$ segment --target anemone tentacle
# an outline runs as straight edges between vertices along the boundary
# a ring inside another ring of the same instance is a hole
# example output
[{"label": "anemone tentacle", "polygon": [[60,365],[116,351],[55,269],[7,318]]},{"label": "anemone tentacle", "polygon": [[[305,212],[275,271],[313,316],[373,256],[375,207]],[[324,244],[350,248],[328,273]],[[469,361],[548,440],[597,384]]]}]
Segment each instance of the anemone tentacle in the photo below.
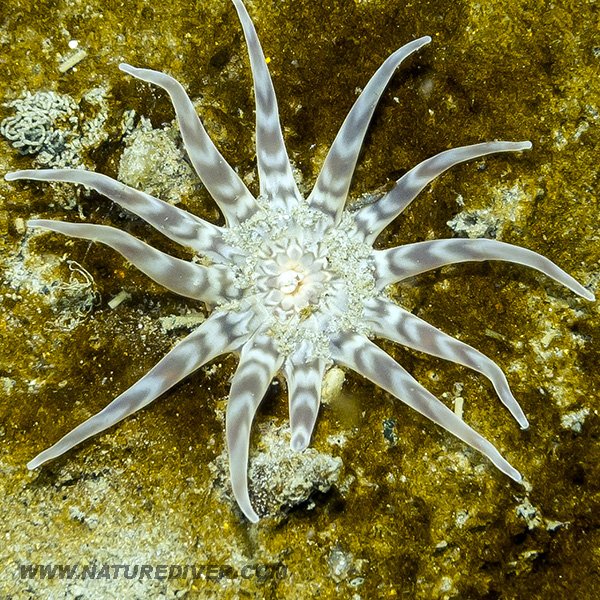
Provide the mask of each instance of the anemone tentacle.
[{"label": "anemone tentacle", "polygon": [[491,381],[502,403],[506,406],[522,428],[527,428],[529,424],[520,406],[512,394],[506,377],[500,368],[492,360],[476,349],[448,335],[416,316],[397,305],[377,297],[365,305],[365,314],[374,334],[378,337],[396,342],[419,351],[466,366],[481,373]]},{"label": "anemone tentacle", "polygon": [[5,179],[10,180],[25,179],[41,181],[68,182],[84,185],[93,189],[140,217],[165,236],[182,245],[190,248],[219,262],[224,262],[233,256],[233,250],[222,241],[223,229],[171,204],[128,186],[105,175],[80,169],[40,169],[38,170],[23,170],[7,173]]},{"label": "anemone tentacle", "polygon": [[445,266],[464,262],[492,260],[504,261],[529,267],[539,271],[587,300],[594,300],[594,295],[568,274],[549,259],[529,249],[495,240],[485,239],[437,239],[409,244],[373,253],[374,275],[379,289],[425,272]]},{"label": "anemone tentacle", "polygon": [[232,0],[239,17],[243,30],[248,50],[253,78],[256,109],[256,153],[260,187],[260,196],[265,198],[274,207],[289,210],[298,203],[301,199],[293,174],[284,141],[280,123],[277,101],[270,74],[265,59],[264,54],[253,24],[243,3],[239,0]]},{"label": "anemone tentacle", "polygon": [[307,200],[309,205],[320,210],[331,217],[336,225],[339,221],[347,196],[354,170],[366,131],[378,102],[389,81],[400,63],[413,53],[431,41],[431,37],[425,36],[408,43],[390,55],[382,64],[371,78],[355,102],[344,121],[327,155],[314,187]]},{"label": "anemone tentacle", "polygon": [[119,67],[122,71],[132,76],[160,87],[169,94],[175,111],[186,151],[196,172],[208,191],[219,207],[229,225],[243,221],[259,209],[255,199],[240,178],[223,157],[208,135],[189,97],[181,84],[169,75],[155,70],[134,67],[122,62]]},{"label": "anemone tentacle", "polygon": [[100,242],[114,249],[141,271],[158,283],[177,294],[205,302],[214,303],[241,296],[241,290],[236,287],[232,271],[226,265],[214,265],[207,267],[177,258],[160,251],[131,235],[114,227],[92,224],[64,222],[52,220],[34,219],[27,222],[29,227],[41,228],[73,237]]},{"label": "anemone tentacle", "polygon": [[304,450],[309,444],[316,421],[320,405],[322,381],[327,363],[322,359],[317,358],[306,362],[290,360],[284,365],[284,371],[288,386],[290,427],[291,431],[291,448],[297,451]]},{"label": "anemone tentacle", "polygon": [[357,227],[364,234],[366,242],[373,243],[386,226],[404,211],[407,207],[428,184],[448,169],[463,162],[491,154],[505,152],[515,152],[529,149],[533,146],[530,141],[518,142],[495,141],[454,148],[440,153],[421,162],[396,181],[391,190],[375,202],[359,210],[355,215]]},{"label": "anemone tentacle", "polygon": [[247,339],[250,313],[214,313],[195,330],[180,342],[155,365],[151,370],[99,412],[85,421],[68,433],[52,446],[36,456],[27,465],[29,469],[34,469],[46,462],[60,456],[83,441],[109,428],[150,403],[176,384],[207,362],[220,355],[235,350]]},{"label": "anemone tentacle", "polygon": [[273,378],[281,366],[283,359],[272,338],[260,329],[242,349],[238,366],[233,378],[226,413],[226,433],[230,462],[230,471],[233,493],[240,508],[251,522],[257,522],[259,518],[253,508],[249,498],[247,474],[250,432],[255,413]]},{"label": "anemone tentacle", "polygon": [[520,473],[506,461],[492,444],[469,426],[438,399],[420,384],[402,367],[387,354],[367,338],[355,333],[346,333],[333,340],[333,357],[339,363],[357,372],[451,433],[483,454],[501,471],[517,482],[522,480]]}]

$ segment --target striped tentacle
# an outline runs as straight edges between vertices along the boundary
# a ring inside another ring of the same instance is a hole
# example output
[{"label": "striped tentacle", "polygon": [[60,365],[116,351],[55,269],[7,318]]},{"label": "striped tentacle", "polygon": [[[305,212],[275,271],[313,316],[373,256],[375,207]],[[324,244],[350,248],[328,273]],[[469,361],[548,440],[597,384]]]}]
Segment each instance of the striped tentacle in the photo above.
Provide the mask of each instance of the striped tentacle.
[{"label": "striped tentacle", "polygon": [[357,160],[367,128],[381,96],[395,70],[404,59],[432,40],[429,36],[424,36],[405,45],[389,56],[378,69],[367,84],[347,115],[329,151],[315,185],[308,199],[309,204],[330,216],[334,222],[338,222],[345,203]]},{"label": "striped tentacle", "polygon": [[373,253],[374,274],[379,288],[439,267],[462,262],[492,260],[500,260],[528,266],[541,272],[588,300],[594,300],[594,295],[549,259],[533,251],[514,245],[494,240],[484,239],[442,239],[415,243]]},{"label": "striped tentacle", "polygon": [[291,449],[301,451],[308,447],[315,424],[320,404],[322,382],[325,369],[325,361],[321,359],[309,360],[305,362],[292,357],[286,362],[284,370],[288,386],[289,406],[291,433]]},{"label": "striped tentacle", "polygon": [[256,522],[260,519],[252,507],[249,497],[247,476],[250,432],[254,415],[272,380],[282,364],[282,358],[276,348],[272,338],[259,330],[249,342],[242,348],[239,365],[233,377],[226,414],[226,433],[229,455],[231,484],[234,496],[243,513],[252,522]]},{"label": "striped tentacle", "polygon": [[101,411],[84,422],[28,463],[28,469],[34,469],[48,461],[58,457],[83,441],[107,429],[147,405],[198,368],[218,355],[236,350],[247,338],[251,313],[233,313],[215,312],[200,326],[180,342],[145,375]]},{"label": "striped tentacle", "polygon": [[241,0],[233,0],[234,5],[240,19],[247,45],[253,78],[256,107],[256,152],[260,186],[260,195],[268,200],[274,206],[288,211],[300,201],[301,197],[294,179],[291,166],[285,146],[280,124],[277,102],[272,82],[261,46],[253,24]]},{"label": "striped tentacle", "polygon": [[24,170],[7,173],[4,178],[10,181],[18,179],[28,179],[42,181],[67,182],[80,184],[93,189],[140,217],[168,238],[201,254],[205,255],[218,262],[224,262],[232,257],[234,252],[223,240],[223,229],[148,194],[130,187],[103,174],[79,169],[41,169],[39,170]]},{"label": "striped tentacle", "polygon": [[46,229],[74,237],[103,243],[117,251],[136,267],[155,281],[170,290],[180,295],[211,303],[226,299],[231,299],[241,296],[241,290],[236,287],[232,272],[224,265],[203,266],[173,257],[156,249],[127,233],[112,227],[92,224],[74,223],[40,219],[27,221],[28,226]]},{"label": "striped tentacle", "polygon": [[155,70],[138,68],[122,63],[118,67],[123,71],[139,79],[161,87],[169,94],[175,110],[185,148],[192,164],[204,185],[221,210],[228,225],[239,223],[255,213],[258,208],[256,201],[239,177],[217,149],[204,128],[189,97],[181,84],[171,76]]},{"label": "striped tentacle", "polygon": [[373,242],[385,227],[395,219],[416,197],[431,181],[450,168],[460,163],[494,153],[522,151],[531,148],[531,142],[508,142],[499,141],[483,143],[451,149],[440,153],[422,162],[398,179],[392,189],[376,202],[359,210],[355,215],[357,227],[363,234],[367,242]]},{"label": "striped tentacle", "polygon": [[509,464],[492,444],[470,427],[420,384],[403,368],[386,353],[365,337],[354,333],[344,333],[332,342],[333,357],[336,362],[354,370],[422,414],[483,454],[500,470],[519,483],[522,479],[520,473]]},{"label": "striped tentacle", "polygon": [[423,320],[391,302],[380,299],[374,299],[365,304],[365,313],[373,332],[376,336],[391,340],[416,350],[466,366],[479,372],[490,380],[502,402],[506,406],[522,428],[528,428],[528,422],[520,406],[512,394],[507,380],[501,369],[489,358],[474,348],[444,333]]}]

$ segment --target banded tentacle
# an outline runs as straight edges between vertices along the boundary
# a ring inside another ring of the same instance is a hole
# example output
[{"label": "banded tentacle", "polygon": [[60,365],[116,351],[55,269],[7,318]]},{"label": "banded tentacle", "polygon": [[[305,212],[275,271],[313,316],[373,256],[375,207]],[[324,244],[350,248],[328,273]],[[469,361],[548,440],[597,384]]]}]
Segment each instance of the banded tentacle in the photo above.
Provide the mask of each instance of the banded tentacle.
[{"label": "banded tentacle", "polygon": [[362,232],[367,242],[372,243],[386,226],[394,220],[416,197],[430,182],[450,168],[460,163],[494,153],[519,151],[530,149],[532,145],[530,141],[518,142],[510,142],[498,141],[481,143],[447,150],[425,160],[413,168],[400,178],[396,182],[392,189],[376,202],[357,211],[355,216],[357,229]]},{"label": "banded tentacle", "polygon": [[594,295],[549,259],[531,250],[499,241],[486,239],[441,239],[414,243],[382,251],[373,251],[374,274],[377,284],[380,289],[388,285],[436,268],[452,264],[472,261],[499,260],[522,265],[538,270],[587,300],[594,300]]},{"label": "banded tentacle", "polygon": [[34,469],[48,461],[58,457],[83,441],[109,428],[150,403],[181,380],[218,355],[236,350],[245,342],[249,334],[249,324],[251,320],[251,313],[235,313],[215,312],[200,326],[180,342],[156,364],[153,368],[134,384],[116,398],[101,411],[84,422],[67,434],[52,446],[38,455],[28,463],[27,468]]},{"label": "banded tentacle", "polygon": [[67,182],[84,185],[97,191],[122,207],[137,215],[151,225],[161,233],[174,241],[218,262],[224,262],[231,259],[236,253],[223,241],[223,229],[196,216],[148,194],[130,187],[105,175],[80,169],[41,169],[39,170],[23,170],[7,173],[4,178],[10,181],[20,179],[26,179],[42,181]]},{"label": "banded tentacle", "polygon": [[365,134],[375,109],[383,92],[396,69],[405,58],[431,41],[431,37],[425,36],[408,43],[390,55],[377,70],[366,85],[346,117],[327,155],[312,192],[308,198],[308,204],[330,216],[334,223],[338,223],[347,197],[352,177]]},{"label": "banded tentacle", "polygon": [[339,335],[332,343],[333,357],[336,362],[357,372],[451,433],[486,456],[497,468],[517,482],[522,480],[520,473],[506,461],[491,443],[465,423],[438,399],[413,378],[409,373],[381,349],[365,337],[355,333],[345,333]]},{"label": "banded tentacle", "polygon": [[208,135],[189,97],[181,84],[174,78],[164,73],[154,70],[134,67],[122,62],[119,67],[122,71],[138,79],[151,83],[164,89],[169,95],[175,110],[182,137],[187,153],[196,172],[210,194],[221,210],[229,226],[243,221],[259,210],[255,199],[237,174],[220,153]]},{"label": "banded tentacle", "polygon": [[69,236],[103,243],[117,251],[136,267],[159,284],[180,295],[211,303],[240,297],[242,292],[236,286],[232,271],[224,265],[203,266],[171,256],[158,250],[129,234],[113,227],[91,224],[64,222],[52,220],[34,219],[27,222],[28,226],[46,229]]},{"label": "banded tentacle", "polygon": [[291,449],[298,451],[302,451],[309,445],[320,406],[322,382],[326,365],[324,359],[296,360],[292,356],[283,367],[288,386],[289,407],[291,434]]},{"label": "banded tentacle", "polygon": [[296,205],[301,199],[293,174],[284,141],[280,123],[276,96],[261,46],[253,24],[243,3],[239,0],[233,0],[234,5],[240,19],[247,45],[254,84],[256,111],[256,152],[260,186],[260,196],[266,198],[272,206],[288,211]]},{"label": "banded tentacle", "polygon": [[506,377],[498,365],[478,350],[448,335],[397,305],[383,299],[377,298],[365,303],[365,316],[374,334],[379,337],[393,341],[422,352],[466,366],[486,376],[492,383],[503,404],[507,407],[522,428],[527,428],[529,424],[520,406],[512,394]]},{"label": "banded tentacle", "polygon": [[281,366],[283,359],[276,347],[273,338],[260,330],[242,347],[239,364],[233,378],[226,413],[226,434],[229,456],[231,484],[234,496],[243,513],[252,522],[257,522],[259,517],[254,510],[249,498],[247,474],[250,432],[255,413],[273,378]]}]

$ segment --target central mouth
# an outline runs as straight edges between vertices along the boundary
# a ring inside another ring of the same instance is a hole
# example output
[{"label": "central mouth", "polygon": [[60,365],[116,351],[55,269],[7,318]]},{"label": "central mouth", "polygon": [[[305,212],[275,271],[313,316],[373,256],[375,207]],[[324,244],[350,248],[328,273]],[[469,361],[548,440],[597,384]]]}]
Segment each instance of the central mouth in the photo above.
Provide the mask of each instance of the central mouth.
[{"label": "central mouth", "polygon": [[306,274],[297,267],[295,267],[281,273],[277,278],[276,286],[284,295],[292,295],[298,293]]},{"label": "central mouth", "polygon": [[303,248],[295,241],[291,241],[284,247],[279,245],[273,248],[269,259],[261,264],[257,279],[257,287],[264,295],[265,304],[273,309],[278,316],[288,316],[292,313],[298,313],[310,305],[317,304],[331,276],[326,270],[327,260],[317,255],[319,251],[317,247],[309,249]]}]

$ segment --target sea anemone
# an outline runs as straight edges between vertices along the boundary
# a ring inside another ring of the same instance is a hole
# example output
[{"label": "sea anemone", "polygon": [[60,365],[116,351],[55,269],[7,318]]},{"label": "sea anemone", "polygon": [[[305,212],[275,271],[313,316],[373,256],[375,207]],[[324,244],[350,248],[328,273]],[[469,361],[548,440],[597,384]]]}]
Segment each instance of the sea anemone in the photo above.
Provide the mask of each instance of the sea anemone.
[{"label": "sea anemone", "polygon": [[470,367],[490,379],[499,397],[523,429],[529,425],[500,368],[479,351],[447,335],[393,302],[386,293],[386,287],[444,265],[468,261],[503,260],[535,268],[589,301],[595,296],[544,256],[523,248],[491,239],[454,239],[426,241],[378,251],[372,247],[382,230],[402,212],[428,183],[453,165],[494,153],[523,151],[532,147],[530,142],[491,141],[444,151],[411,169],[380,199],[353,212],[344,208],[361,145],[376,104],[399,63],[432,40],[428,37],[416,38],[389,56],[367,83],[339,130],[310,195],[304,200],[298,189],[283,138],[273,86],[255,29],[241,0],[234,0],[248,46],[256,101],[256,153],[261,192],[255,198],[212,143],[183,87],[167,74],[120,64],[123,72],[163,88],[172,100],[189,160],[225,217],[225,226],[218,226],[102,174],[77,169],[27,170],[8,173],[5,178],[70,182],[90,187],[138,216],[171,239],[203,256],[206,264],[186,261],[166,254],[116,228],[92,224],[33,219],[27,225],[106,244],[160,284],[176,293],[208,304],[213,313],[143,377],[104,408],[33,459],[27,466],[32,470],[141,409],[198,368],[223,353],[238,352],[240,361],[232,381],[226,415],[226,434],[233,494],[245,516],[255,523],[259,518],[250,501],[247,478],[250,429],[257,409],[272,380],[281,370],[288,386],[292,449],[302,451],[309,444],[320,404],[322,380],[327,369],[336,363],[356,371],[484,454],[501,471],[518,482],[522,476],[500,454],[497,449],[415,380],[406,370],[370,340],[377,336]]}]

